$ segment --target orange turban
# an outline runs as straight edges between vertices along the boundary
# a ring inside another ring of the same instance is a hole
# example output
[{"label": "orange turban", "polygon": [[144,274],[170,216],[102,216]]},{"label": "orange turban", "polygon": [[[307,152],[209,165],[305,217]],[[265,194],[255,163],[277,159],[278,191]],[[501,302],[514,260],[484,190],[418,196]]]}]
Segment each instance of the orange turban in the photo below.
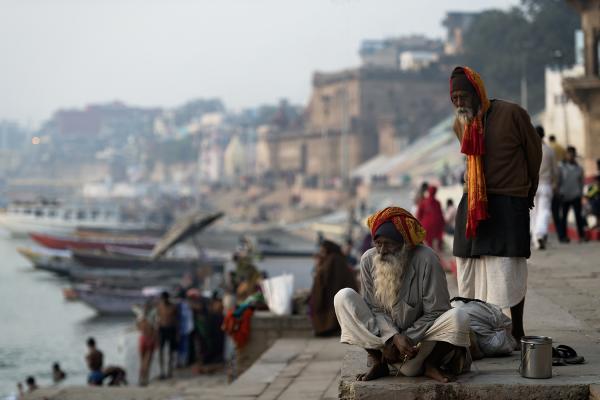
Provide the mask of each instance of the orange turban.
[{"label": "orange turban", "polygon": [[400,207],[388,207],[375,213],[368,218],[367,224],[371,232],[372,237],[374,237],[377,230],[384,222],[392,222],[394,226],[402,236],[407,244],[413,247],[423,242],[426,232],[421,224],[411,213]]}]

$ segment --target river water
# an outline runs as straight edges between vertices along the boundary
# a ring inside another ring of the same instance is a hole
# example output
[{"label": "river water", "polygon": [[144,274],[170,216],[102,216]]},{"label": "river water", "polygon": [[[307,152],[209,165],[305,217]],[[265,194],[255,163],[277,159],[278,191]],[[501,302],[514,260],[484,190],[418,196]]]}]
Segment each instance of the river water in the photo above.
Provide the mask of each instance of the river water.
[{"label": "river water", "polygon": [[[68,302],[63,299],[62,289],[68,286],[68,282],[47,272],[36,270],[16,251],[16,247],[30,244],[28,240],[8,238],[3,234],[0,238],[0,351],[0,400],[15,393],[17,382],[24,382],[28,375],[34,376],[39,386],[51,385],[51,367],[53,362],[58,362],[67,373],[67,378],[63,385],[82,385],[86,382],[87,369],[84,358],[86,351],[85,342],[89,336],[95,337],[99,348],[105,353],[105,364],[126,365],[131,384],[136,382],[136,372],[131,359],[135,356],[135,340],[133,318],[100,317],[91,309],[79,302]],[[296,288],[310,288],[311,280],[312,259],[273,259],[260,261],[259,267],[267,271],[270,277],[287,272],[294,274]]]}]

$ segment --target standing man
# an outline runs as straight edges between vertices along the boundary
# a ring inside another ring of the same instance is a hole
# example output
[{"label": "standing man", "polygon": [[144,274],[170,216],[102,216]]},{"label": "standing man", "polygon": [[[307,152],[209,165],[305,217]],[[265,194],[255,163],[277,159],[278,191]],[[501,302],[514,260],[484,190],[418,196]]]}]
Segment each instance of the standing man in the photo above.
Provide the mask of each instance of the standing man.
[{"label": "standing man", "polygon": [[86,356],[86,361],[90,372],[88,375],[88,384],[94,386],[101,386],[103,382],[104,376],[102,371],[103,365],[103,353],[96,348],[96,343],[94,338],[90,337],[87,341],[88,353]]},{"label": "standing man", "polygon": [[576,148],[570,145],[567,149],[567,154],[565,159],[560,165],[559,188],[559,196],[561,203],[561,222],[559,228],[559,240],[563,243],[568,243],[569,239],[567,233],[567,218],[570,209],[572,206],[575,216],[580,243],[586,241],[585,230],[585,222],[582,215],[582,200],[584,181],[584,175],[582,167],[576,162]]},{"label": "standing man", "polygon": [[518,105],[500,100],[488,100],[482,78],[469,67],[455,67],[450,78],[450,94],[456,113],[454,130],[461,144],[461,152],[466,155],[467,163],[465,189],[457,211],[453,253],[457,258],[458,285],[460,297],[477,298],[499,306],[505,310],[509,308],[513,323],[512,333],[518,344],[524,335],[523,313],[527,282],[527,259],[530,255],[529,210],[533,207],[542,155],[540,138],[531,124],[529,114]]},{"label": "standing man", "polygon": [[534,246],[541,250],[546,248],[548,232],[548,227],[551,216],[551,206],[553,195],[557,191],[558,175],[558,170],[554,152],[552,148],[543,142],[544,134],[544,130],[542,126],[537,126],[536,130],[542,141],[542,160],[539,173],[539,182],[537,191],[535,197],[535,205],[532,211],[531,228]]},{"label": "standing man", "polygon": [[425,237],[425,231],[418,220],[407,211],[398,207],[388,207],[372,215],[367,221],[375,246],[362,255],[360,267],[361,295],[351,288],[343,288],[334,296],[334,307],[341,329],[341,342],[358,346],[366,350],[370,361],[370,370],[357,376],[357,380],[368,381],[389,375],[389,365],[394,366],[403,376],[414,376],[423,375],[444,383],[453,379],[452,375],[461,373],[469,368],[466,349],[469,345],[469,317],[459,308],[451,309],[446,278],[438,257],[432,249],[422,244]]},{"label": "standing man", "polygon": [[165,379],[164,368],[164,347],[167,346],[168,356],[168,367],[166,377],[172,378],[173,356],[177,348],[177,306],[170,301],[170,297],[168,292],[162,292],[160,300],[157,307],[159,336],[159,352],[160,374],[161,379]]},{"label": "standing man", "polygon": [[[551,206],[552,217],[556,232],[558,237],[560,236],[560,227],[562,219],[561,212],[561,204],[560,197],[558,191],[558,183],[553,194]],[[548,139],[549,143],[548,144],[550,148],[554,151],[555,159],[558,167],[563,161],[566,157],[566,149],[560,144],[556,141],[556,137],[554,135],[550,135]],[[561,172],[558,170],[557,174]]]}]

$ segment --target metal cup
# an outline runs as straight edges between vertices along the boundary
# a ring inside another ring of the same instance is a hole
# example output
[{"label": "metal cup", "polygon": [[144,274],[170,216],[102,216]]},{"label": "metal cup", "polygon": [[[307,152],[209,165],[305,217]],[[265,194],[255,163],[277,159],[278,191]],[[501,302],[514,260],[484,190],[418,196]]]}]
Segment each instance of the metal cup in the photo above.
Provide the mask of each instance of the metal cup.
[{"label": "metal cup", "polygon": [[541,379],[552,378],[552,338],[544,336],[524,336],[521,340],[521,360],[519,369],[521,376],[527,378]]}]

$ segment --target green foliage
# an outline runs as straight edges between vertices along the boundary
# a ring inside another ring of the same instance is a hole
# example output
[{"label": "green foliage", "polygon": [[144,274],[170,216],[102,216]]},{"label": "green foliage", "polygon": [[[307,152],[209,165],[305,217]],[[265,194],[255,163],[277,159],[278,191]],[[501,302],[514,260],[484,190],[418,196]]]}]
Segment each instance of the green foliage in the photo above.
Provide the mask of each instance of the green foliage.
[{"label": "green foliage", "polygon": [[[473,67],[485,81],[489,97],[520,101],[520,83],[522,75],[526,74],[528,86],[528,108],[535,113],[544,107],[544,70],[546,66],[558,64],[571,65],[574,60],[574,31],[580,27],[580,18],[576,11],[569,7],[565,0],[522,0],[522,5],[506,11],[492,10],[484,12],[479,15],[464,36],[465,53],[460,62]],[[563,55],[560,59],[556,57],[557,53]]]}]

